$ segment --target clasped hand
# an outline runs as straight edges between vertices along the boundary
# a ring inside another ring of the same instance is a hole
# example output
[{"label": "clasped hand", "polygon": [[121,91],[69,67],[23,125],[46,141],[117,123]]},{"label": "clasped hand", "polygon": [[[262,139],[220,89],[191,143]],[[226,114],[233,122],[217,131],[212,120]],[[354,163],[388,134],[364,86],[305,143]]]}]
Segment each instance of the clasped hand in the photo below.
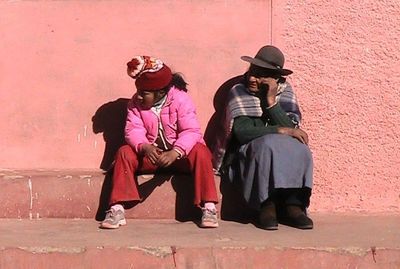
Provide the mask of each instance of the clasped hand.
[{"label": "clasped hand", "polygon": [[151,163],[159,167],[167,167],[171,165],[179,156],[179,154],[174,150],[163,151],[159,148],[153,145],[149,144],[143,144],[141,148],[141,150],[144,156],[149,159]]},{"label": "clasped hand", "polygon": [[280,127],[278,129],[278,133],[287,135],[292,136],[292,137],[297,139],[302,143],[308,145],[309,140],[306,132],[299,128]]}]

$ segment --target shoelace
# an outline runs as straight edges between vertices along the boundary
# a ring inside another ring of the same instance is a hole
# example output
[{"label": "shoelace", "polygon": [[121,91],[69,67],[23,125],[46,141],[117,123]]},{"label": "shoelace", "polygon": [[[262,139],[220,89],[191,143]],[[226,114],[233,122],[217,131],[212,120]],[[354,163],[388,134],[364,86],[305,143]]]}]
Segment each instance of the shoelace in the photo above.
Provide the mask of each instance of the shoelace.
[{"label": "shoelace", "polygon": [[106,211],[106,215],[108,215],[109,213],[109,217],[113,217],[115,215],[115,211],[111,209]]},{"label": "shoelace", "polygon": [[211,209],[204,208],[204,212],[205,212],[203,216],[203,218],[210,219],[210,218],[213,219],[216,214],[216,210],[215,209],[211,210]]}]

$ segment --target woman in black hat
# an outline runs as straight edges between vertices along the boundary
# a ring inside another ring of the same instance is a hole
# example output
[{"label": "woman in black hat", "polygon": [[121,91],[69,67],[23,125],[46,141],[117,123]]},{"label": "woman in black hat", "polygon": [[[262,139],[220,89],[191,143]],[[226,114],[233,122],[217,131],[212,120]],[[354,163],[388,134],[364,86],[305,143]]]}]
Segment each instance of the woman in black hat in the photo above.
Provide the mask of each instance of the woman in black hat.
[{"label": "woman in black hat", "polygon": [[273,46],[265,46],[260,49],[255,57],[244,56],[240,58],[250,63],[250,67],[240,83],[236,84],[230,91],[228,100],[227,117],[227,128],[230,132],[227,141],[226,154],[219,154],[219,158],[224,157],[220,168],[221,172],[225,173],[234,186],[238,186],[249,207],[258,210],[259,214],[258,220],[260,228],[268,230],[278,230],[278,222],[301,229],[313,229],[313,223],[306,213],[311,194],[313,166],[311,153],[308,147],[308,135],[300,128],[301,114],[292,87],[285,81],[285,77],[293,72],[283,68],[284,62],[284,56],[280,50]]}]

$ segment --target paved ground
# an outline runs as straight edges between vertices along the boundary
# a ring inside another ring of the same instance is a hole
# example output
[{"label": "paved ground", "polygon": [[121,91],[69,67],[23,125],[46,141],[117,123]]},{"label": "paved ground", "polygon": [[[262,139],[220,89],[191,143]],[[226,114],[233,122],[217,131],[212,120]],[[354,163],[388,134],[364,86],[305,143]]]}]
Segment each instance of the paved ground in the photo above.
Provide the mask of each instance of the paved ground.
[{"label": "paved ground", "polygon": [[[272,256],[277,257],[270,265],[274,268],[400,268],[400,216],[355,216],[314,214],[313,218],[315,222],[315,229],[304,231],[281,225],[278,231],[266,231],[258,229],[253,225],[221,221],[219,229],[200,229],[192,222],[181,223],[169,220],[128,220],[128,225],[116,230],[100,230],[96,221],[88,219],[46,219],[32,220],[0,219],[0,268],[51,268],[55,262],[63,261],[57,268],[70,268],[83,264],[81,268],[90,268],[102,256],[105,268],[108,260],[113,260],[116,255],[129,258],[124,265],[136,264],[140,261],[154,257],[138,267],[144,268],[229,268],[232,264],[242,265],[237,268],[265,268],[265,257]],[[38,254],[51,254],[58,253],[58,255],[46,260],[43,255],[38,263]],[[332,262],[337,262],[339,267],[333,266]],[[170,256],[174,259],[172,266],[172,259],[163,259]],[[312,264],[306,257],[312,257]],[[98,252],[103,249],[111,251]],[[70,254],[77,254],[66,258]],[[77,257],[84,254],[84,258]],[[181,254],[175,257],[176,252]],[[130,252],[125,255],[123,251]],[[59,256],[64,258],[54,259]]]},{"label": "paved ground", "polygon": [[261,230],[250,224],[221,221],[219,229],[201,229],[191,222],[182,223],[170,220],[128,220],[128,225],[116,230],[99,230],[97,221],[86,219],[50,219],[28,220],[0,219],[0,247],[9,247],[60,246],[65,247],[94,246],[193,246],[256,246],[279,247],[297,247],[302,248],[306,247],[319,248],[338,247],[368,249],[372,247],[391,248],[400,248],[400,216],[357,216],[335,215],[317,215],[313,216],[315,223],[315,229],[304,231],[281,225],[278,231],[267,231]]}]

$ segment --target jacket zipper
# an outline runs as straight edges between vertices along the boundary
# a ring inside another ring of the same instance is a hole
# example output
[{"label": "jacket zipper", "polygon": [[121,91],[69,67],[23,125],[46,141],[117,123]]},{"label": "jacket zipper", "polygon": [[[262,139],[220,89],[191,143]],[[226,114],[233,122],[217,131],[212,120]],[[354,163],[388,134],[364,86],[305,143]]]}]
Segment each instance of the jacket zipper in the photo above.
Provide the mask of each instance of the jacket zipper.
[{"label": "jacket zipper", "polygon": [[165,135],[164,129],[165,130],[163,123],[162,125],[161,114],[162,108],[170,104],[166,102],[160,109],[160,113],[158,115],[154,110],[150,110],[156,115],[158,122],[158,127],[156,141],[159,133],[160,133],[160,137],[163,144],[163,148],[167,149],[169,148],[168,145],[171,145],[172,147],[172,144]]}]

